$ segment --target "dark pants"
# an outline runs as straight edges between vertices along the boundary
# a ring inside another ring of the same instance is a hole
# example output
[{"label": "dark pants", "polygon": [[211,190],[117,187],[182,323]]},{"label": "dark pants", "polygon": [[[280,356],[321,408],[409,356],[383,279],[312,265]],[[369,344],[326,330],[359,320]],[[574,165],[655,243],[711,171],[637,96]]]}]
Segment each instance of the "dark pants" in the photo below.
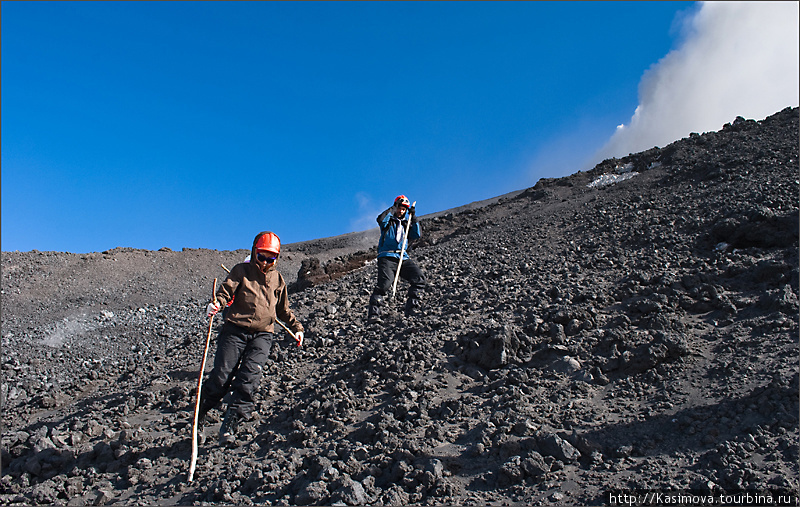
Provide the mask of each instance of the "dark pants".
[{"label": "dark pants", "polygon": [[[369,316],[380,316],[380,307],[384,298],[391,288],[397,271],[398,259],[391,257],[379,257],[377,260],[377,283],[370,299],[369,308]],[[426,279],[419,266],[410,258],[403,261],[400,270],[400,277],[407,281],[410,285],[406,303],[406,312],[408,313],[418,307],[421,293],[426,288]]]},{"label": "dark pants", "polygon": [[254,332],[226,321],[219,335],[213,370],[201,389],[201,412],[204,413],[217,405],[228,392],[232,392],[232,398],[227,410],[240,414],[245,419],[249,419],[254,408],[254,397],[258,389],[262,376],[262,372],[272,346],[273,334],[266,332]]}]

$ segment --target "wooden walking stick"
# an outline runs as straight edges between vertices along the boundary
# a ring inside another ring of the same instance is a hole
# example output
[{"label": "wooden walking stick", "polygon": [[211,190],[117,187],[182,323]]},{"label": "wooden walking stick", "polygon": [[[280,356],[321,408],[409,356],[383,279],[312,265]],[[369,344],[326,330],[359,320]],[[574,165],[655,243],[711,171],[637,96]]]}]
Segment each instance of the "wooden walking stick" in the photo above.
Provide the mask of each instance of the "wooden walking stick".
[{"label": "wooden walking stick", "polygon": [[[410,228],[411,222],[411,218],[409,217],[402,243],[401,248],[400,256],[396,273],[393,284],[392,289],[391,299],[394,299],[395,294],[400,274],[400,270],[402,263],[406,245],[408,241],[408,236]],[[416,202],[415,200],[411,207],[415,207]]]},{"label": "wooden walking stick", "polygon": [[[211,335],[214,315],[209,316],[208,332],[202,359],[197,386],[197,392],[192,431],[192,454],[188,476],[188,482],[192,482],[195,469],[198,452],[198,440],[197,436],[198,420],[200,409],[201,392],[202,382]],[[213,282],[212,297],[212,303],[216,296],[216,289],[217,279],[215,278]]]}]

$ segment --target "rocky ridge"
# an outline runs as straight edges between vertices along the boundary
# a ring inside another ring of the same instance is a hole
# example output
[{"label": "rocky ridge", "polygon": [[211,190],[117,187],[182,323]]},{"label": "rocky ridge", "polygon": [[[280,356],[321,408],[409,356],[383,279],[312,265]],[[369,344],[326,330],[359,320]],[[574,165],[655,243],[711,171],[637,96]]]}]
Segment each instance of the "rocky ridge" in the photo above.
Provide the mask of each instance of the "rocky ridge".
[{"label": "rocky ridge", "polygon": [[[210,443],[202,448],[194,481],[186,484],[194,392],[207,326],[203,313],[213,282],[248,251],[116,249],[98,253],[2,252],[2,455],[0,504],[189,505],[193,504],[338,505],[600,505],[615,491],[652,490],[721,494],[736,491],[798,493],[798,248],[800,177],[798,162],[798,108],[791,108],[760,121],[738,118],[717,132],[690,135],[667,146],[603,162],[590,171],[538,182],[534,187],[481,207],[423,218],[424,235],[412,252],[430,280],[422,316],[405,320],[396,299],[383,326],[365,326],[366,306],[376,270],[362,235],[287,246],[279,266],[294,287],[290,303],[307,329],[306,345],[299,349],[281,332],[265,369],[255,418],[247,423],[234,450]],[[313,281],[302,276],[311,266],[328,275]]]}]

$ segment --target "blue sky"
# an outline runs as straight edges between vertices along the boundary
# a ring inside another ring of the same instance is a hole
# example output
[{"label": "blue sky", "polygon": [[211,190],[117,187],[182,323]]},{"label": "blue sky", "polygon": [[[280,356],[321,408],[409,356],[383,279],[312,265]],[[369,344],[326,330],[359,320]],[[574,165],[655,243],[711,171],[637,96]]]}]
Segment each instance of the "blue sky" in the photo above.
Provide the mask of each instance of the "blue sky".
[{"label": "blue sky", "polygon": [[798,102],[798,3],[570,2],[2,2],[2,250],[92,252],[116,247],[246,249],[258,231],[273,230],[286,244],[367,229],[399,193],[410,197],[421,216],[532,186],[539,178],[562,176],[590,168],[603,159],[666,144],[694,132],[717,130],[738,115],[759,119]]}]

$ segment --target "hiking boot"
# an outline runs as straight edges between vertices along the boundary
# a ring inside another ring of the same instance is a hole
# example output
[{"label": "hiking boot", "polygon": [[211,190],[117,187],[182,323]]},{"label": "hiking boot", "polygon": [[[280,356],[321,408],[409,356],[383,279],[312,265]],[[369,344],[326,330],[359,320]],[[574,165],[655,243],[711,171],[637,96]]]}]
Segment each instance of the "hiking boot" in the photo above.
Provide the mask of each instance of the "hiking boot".
[{"label": "hiking boot", "polygon": [[220,445],[225,446],[233,446],[236,441],[236,435],[239,425],[243,418],[238,412],[227,410],[226,414],[220,429]]},{"label": "hiking boot", "polygon": [[383,302],[383,297],[373,294],[370,298],[368,310],[367,324],[382,324],[381,313],[381,306]]},{"label": "hiking boot", "polygon": [[405,317],[412,317],[418,315],[420,312],[419,304],[418,300],[414,299],[408,299],[405,306]]}]

